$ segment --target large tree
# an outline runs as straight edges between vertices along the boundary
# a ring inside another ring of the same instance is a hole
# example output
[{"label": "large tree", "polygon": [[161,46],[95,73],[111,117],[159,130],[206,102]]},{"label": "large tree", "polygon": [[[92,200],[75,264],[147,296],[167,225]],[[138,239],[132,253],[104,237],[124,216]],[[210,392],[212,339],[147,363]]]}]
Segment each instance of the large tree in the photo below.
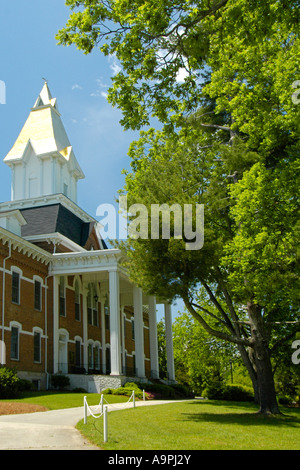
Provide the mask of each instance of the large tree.
[{"label": "large tree", "polygon": [[[66,26],[58,35],[59,42],[66,45],[75,44],[87,54],[99,44],[104,54],[113,54],[119,59],[122,69],[114,79],[108,99],[123,110],[122,124],[125,128],[140,129],[154,116],[163,123],[163,131],[143,133],[139,142],[131,145],[132,171],[127,177],[125,189],[129,204],[142,203],[149,208],[154,204],[205,204],[205,240],[201,250],[187,250],[184,241],[173,235],[168,240],[132,239],[125,244],[128,268],[132,279],[149,292],[171,300],[176,296],[182,297],[188,310],[210,334],[237,345],[250,375],[261,413],[278,413],[272,370],[271,353],[285,340],[293,335],[297,325],[297,289],[298,275],[297,266],[299,170],[299,129],[300,105],[292,99],[300,63],[298,2],[273,0],[208,0],[188,1],[66,0],[67,4],[74,10]],[[203,286],[218,315],[196,301],[199,285]]]}]

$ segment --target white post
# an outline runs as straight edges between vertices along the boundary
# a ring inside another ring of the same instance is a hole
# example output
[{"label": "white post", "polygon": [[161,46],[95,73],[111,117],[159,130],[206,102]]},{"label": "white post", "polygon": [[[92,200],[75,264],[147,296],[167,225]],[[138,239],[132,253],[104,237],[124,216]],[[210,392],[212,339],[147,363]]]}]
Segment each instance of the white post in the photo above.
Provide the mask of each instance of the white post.
[{"label": "white post", "polygon": [[135,356],[136,360],[137,376],[141,378],[145,377],[145,371],[144,348],[144,342],[143,319],[142,290],[134,285],[133,290],[134,316],[134,321],[135,343]]},{"label": "white post", "polygon": [[145,390],[143,390],[143,401],[145,401]]},{"label": "white post", "polygon": [[101,414],[103,414],[103,403],[104,403],[103,399],[103,397],[104,399],[103,394],[101,394],[101,398],[100,402],[101,408]]},{"label": "white post", "polygon": [[86,398],[88,397],[84,396],[84,424],[87,424],[87,405]]},{"label": "white post", "polygon": [[108,405],[105,405],[104,408],[104,413],[103,424],[104,428],[103,432],[104,434],[104,442],[107,442],[108,438],[108,422],[107,418],[108,410]]},{"label": "white post", "polygon": [[133,406],[135,409],[135,393],[134,389],[132,394],[133,398]]}]

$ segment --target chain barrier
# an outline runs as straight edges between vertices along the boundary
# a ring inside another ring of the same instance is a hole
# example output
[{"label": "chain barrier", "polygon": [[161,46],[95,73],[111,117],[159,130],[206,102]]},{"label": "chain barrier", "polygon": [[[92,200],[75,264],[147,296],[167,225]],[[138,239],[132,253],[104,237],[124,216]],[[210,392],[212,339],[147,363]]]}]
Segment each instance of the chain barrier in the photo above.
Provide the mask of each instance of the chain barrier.
[{"label": "chain barrier", "polygon": [[[88,412],[93,418],[97,419],[103,416],[103,428],[104,442],[107,442],[108,434],[108,422],[107,418],[108,410],[108,405],[112,408],[118,409],[117,407],[112,404],[109,404],[106,399],[105,399],[103,394],[101,394],[101,397],[99,405],[95,405],[96,409],[90,407],[87,402],[87,398],[88,397],[84,396],[84,424],[87,424],[87,418]],[[127,402],[124,403],[125,406],[129,403],[132,398],[133,403],[133,407],[135,407],[135,391],[133,390],[131,395]],[[101,411],[98,413],[96,412],[99,407]],[[104,400],[108,404],[104,406]]]}]

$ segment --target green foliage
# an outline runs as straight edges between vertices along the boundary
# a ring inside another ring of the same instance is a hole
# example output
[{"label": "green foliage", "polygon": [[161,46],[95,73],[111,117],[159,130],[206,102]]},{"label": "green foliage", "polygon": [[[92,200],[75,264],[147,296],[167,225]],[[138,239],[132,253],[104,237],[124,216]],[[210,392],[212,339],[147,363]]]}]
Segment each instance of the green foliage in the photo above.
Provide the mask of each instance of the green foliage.
[{"label": "green foliage", "polygon": [[18,388],[18,390],[22,392],[25,391],[31,391],[35,390],[35,386],[34,385],[30,380],[24,379],[19,379]]},{"label": "green foliage", "polygon": [[102,394],[117,395],[129,396],[129,398],[132,394],[133,390],[135,391],[135,397],[139,399],[143,399],[143,393],[138,384],[131,382],[126,382],[123,387],[120,387],[116,389],[108,388],[101,391]]},{"label": "green foliage", "polygon": [[175,398],[175,391],[173,387],[168,385],[163,384],[151,383],[146,383],[144,386],[146,392],[152,392],[156,394],[156,398]]},{"label": "green foliage", "polygon": [[127,382],[124,384],[124,388],[131,389],[129,390],[141,391],[141,387],[136,383],[134,382]]},{"label": "green foliage", "polygon": [[70,385],[70,380],[67,376],[59,374],[56,374],[51,376],[51,383],[53,387],[62,390],[66,387]]},{"label": "green foliage", "polygon": [[17,372],[14,370],[10,368],[6,367],[1,367],[0,370],[0,398],[4,398],[5,399],[10,398],[14,398],[19,395],[18,394],[19,390],[20,380],[17,376]]},{"label": "green foliage", "polygon": [[203,392],[203,396],[209,399],[219,400],[236,401],[253,401],[253,394],[252,389],[243,385],[231,384],[223,384],[215,382],[209,385]]},{"label": "green foliage", "polygon": [[[270,356],[276,354],[276,344],[283,343],[298,327],[286,321],[297,320],[299,312],[299,221],[299,137],[300,105],[292,99],[300,67],[299,9],[297,1],[260,0],[180,1],[112,0],[66,0],[73,13],[66,26],[57,35],[59,43],[66,45],[74,44],[87,54],[101,43],[101,51],[107,55],[112,54],[119,60],[121,68],[109,92],[109,101],[123,111],[123,128],[139,129],[148,125],[153,116],[164,125],[161,131],[149,130],[140,134],[140,140],[132,144],[129,153],[133,168],[127,175],[124,189],[130,205],[137,203],[144,204],[150,214],[151,204],[205,205],[205,236],[203,248],[196,250],[185,249],[188,236],[178,237],[172,221],[169,239],[149,239],[135,238],[120,244],[131,280],[149,294],[154,294],[168,301],[181,297],[190,313],[201,325],[209,335],[236,345],[247,369],[255,390],[269,382],[258,376],[257,370],[272,378]],[[274,393],[261,390],[257,397],[267,396],[274,412]],[[192,379],[203,387],[204,374]],[[264,357],[263,368],[256,367],[260,357]],[[196,371],[189,354],[190,370]],[[261,348],[265,349],[263,355],[256,352]],[[178,77],[183,70],[186,77]]]}]

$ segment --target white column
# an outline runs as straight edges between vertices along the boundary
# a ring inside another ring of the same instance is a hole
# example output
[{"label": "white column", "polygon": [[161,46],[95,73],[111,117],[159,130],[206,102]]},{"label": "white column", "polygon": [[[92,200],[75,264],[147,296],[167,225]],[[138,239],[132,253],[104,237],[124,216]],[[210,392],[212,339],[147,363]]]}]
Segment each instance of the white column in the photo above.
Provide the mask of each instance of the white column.
[{"label": "white column", "polygon": [[102,363],[101,365],[103,374],[104,373],[106,373],[106,350],[105,331],[105,309],[104,311],[105,305],[105,298],[101,289],[101,296],[100,300],[101,304],[101,338],[102,352],[101,357],[102,355]]},{"label": "white column", "polygon": [[83,365],[86,370],[87,373],[88,371],[88,324],[87,303],[87,295],[89,291],[87,287],[85,286],[84,286],[82,291],[83,295]]},{"label": "white column", "polygon": [[53,372],[54,374],[58,372],[58,357],[59,337],[59,332],[58,334],[59,326],[59,277],[54,275],[53,278]]},{"label": "white column", "polygon": [[119,275],[116,269],[109,272],[109,281],[110,315],[110,343],[111,365],[111,375],[121,375],[120,345],[120,309],[119,286]]},{"label": "white column", "polygon": [[148,300],[149,308],[149,326],[150,348],[150,355],[151,373],[154,378],[159,378],[159,372],[158,349],[157,329],[156,306],[156,296],[149,296]]},{"label": "white column", "polygon": [[165,303],[164,306],[165,317],[166,339],[167,364],[167,368],[168,378],[170,380],[175,381],[175,373],[174,362],[173,347],[172,324],[171,306],[169,303]]},{"label": "white column", "polygon": [[145,371],[144,348],[144,342],[143,319],[142,291],[142,290],[134,285],[133,290],[134,322],[135,344],[135,354],[136,362],[137,376],[141,378],[145,377]]},{"label": "white column", "polygon": [[126,351],[125,344],[125,334],[124,325],[126,316],[124,312],[124,307],[125,306],[121,305],[121,340],[122,361],[122,368],[123,374],[126,369],[125,358],[125,349]]}]

